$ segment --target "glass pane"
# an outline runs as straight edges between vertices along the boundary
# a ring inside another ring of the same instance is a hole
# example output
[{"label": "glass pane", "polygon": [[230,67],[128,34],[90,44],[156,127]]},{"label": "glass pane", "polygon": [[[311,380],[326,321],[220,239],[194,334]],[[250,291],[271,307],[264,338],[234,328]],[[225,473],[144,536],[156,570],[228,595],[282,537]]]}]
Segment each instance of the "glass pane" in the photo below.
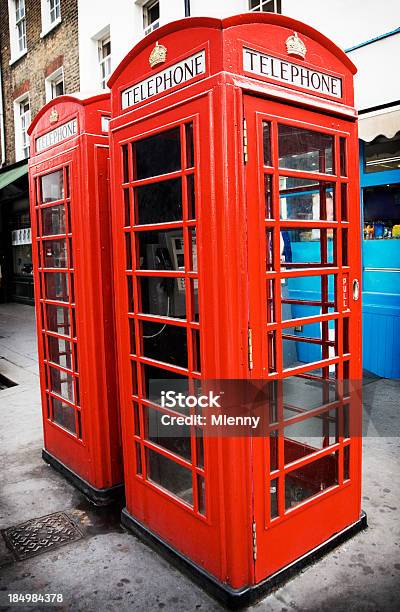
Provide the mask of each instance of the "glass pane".
[{"label": "glass pane", "polygon": [[188,211],[188,219],[196,219],[196,209],[195,186],[195,182],[194,175],[192,174],[186,177],[187,183],[187,189]]},{"label": "glass pane", "polygon": [[198,279],[190,280],[190,289],[192,297],[192,313],[190,313],[190,317],[192,321],[199,322],[199,294],[198,283],[199,283]]},{"label": "glass pane", "polygon": [[334,140],[333,136],[313,131],[300,128],[296,126],[282,125],[278,125],[279,155],[279,167],[302,171],[313,172],[318,172],[332,174],[334,173],[333,162]]},{"label": "glass pane", "polygon": [[341,176],[347,176],[347,171],[346,150],[346,139],[341,137],[340,140],[340,172]]},{"label": "glass pane", "polygon": [[187,335],[186,328],[147,322],[142,322],[143,346],[143,352],[144,356],[173,365],[179,366],[184,368],[188,368]]},{"label": "glass pane", "polygon": [[[190,461],[191,461],[191,446],[190,427],[185,425],[171,425],[169,421],[163,425],[162,419],[163,414],[157,410],[145,407],[145,414],[146,439]],[[163,417],[169,419],[168,414]]]},{"label": "glass pane", "polygon": [[163,181],[139,187],[135,189],[135,196],[137,204],[137,219],[135,219],[136,224],[162,223],[166,222],[182,220],[182,200],[181,179],[172,179],[174,180]]},{"label": "glass pane", "polygon": [[49,268],[68,268],[67,256],[66,239],[61,240],[43,241],[43,245],[44,267]]},{"label": "glass pane", "polygon": [[343,450],[344,450],[344,479],[347,480],[350,478],[350,446],[345,446]]},{"label": "glass pane", "polygon": [[285,506],[286,510],[296,506],[306,500],[333,486],[338,484],[338,453],[332,453],[332,454],[317,460],[299,469],[290,472],[285,478]]},{"label": "glass pane", "polygon": [[134,179],[138,180],[173,172],[181,169],[181,157],[180,128],[178,127],[133,143],[134,170]]},{"label": "glass pane", "polygon": [[[292,368],[324,359],[336,357],[336,330],[335,321],[328,321],[330,322],[308,324],[282,330],[283,338],[282,342],[283,364],[283,368]],[[326,340],[322,339],[326,334]]]},{"label": "glass pane", "polygon": [[299,179],[291,177],[280,177],[280,213],[281,219],[326,220],[331,221],[335,219],[334,185],[331,183],[310,181],[309,179]]},{"label": "glass pane", "polygon": [[278,515],[278,479],[273,479],[270,483],[270,515],[271,519],[276,518]]},{"label": "glass pane", "polygon": [[[295,278],[284,279],[284,283],[281,286],[282,314],[282,320],[287,321],[293,319],[309,316],[327,313],[329,308],[334,308],[336,303],[335,288],[335,275],[326,275],[324,276],[307,276]],[[323,304],[322,297],[324,294],[324,289],[327,289],[327,302]]]},{"label": "glass pane", "polygon": [[64,198],[63,171],[59,170],[52,173],[41,177],[42,203],[45,203],[60,200]]},{"label": "glass pane", "polygon": [[205,515],[206,498],[205,485],[205,480],[203,476],[197,475],[198,500],[198,512],[201,514]]},{"label": "glass pane", "polygon": [[65,212],[65,207],[63,204],[42,209],[42,236],[65,234],[66,233]]},{"label": "glass pane", "polygon": [[[177,394],[182,393],[186,396],[189,394],[189,381],[187,377],[169,371],[165,369],[147,365],[144,365],[143,367],[146,398],[155,403],[161,405],[164,394],[171,391]],[[181,406],[178,400],[172,402],[164,400],[165,407],[180,412],[188,413],[188,409],[185,405]]]},{"label": "glass pane", "polygon": [[147,478],[173,494],[188,504],[193,506],[192,476],[191,471],[187,469],[168,458],[150,449],[146,449]]},{"label": "glass pane", "polygon": [[[382,185],[363,189],[364,217],[364,239],[369,240],[396,239],[400,238],[400,184]],[[372,255],[372,251],[369,247],[368,251],[372,268],[378,263],[379,256]],[[379,279],[381,284],[386,282],[381,273]],[[393,249],[393,254],[396,253],[394,261],[398,262],[397,255],[397,246],[395,252]],[[367,289],[367,291],[375,291],[375,289]],[[382,260],[383,268],[385,265]]]},{"label": "glass pane", "polygon": [[272,472],[278,469],[278,431],[274,430],[276,431],[271,432],[269,439],[270,449],[270,472]]},{"label": "glass pane", "polygon": [[48,346],[49,360],[56,364],[66,368],[72,370],[72,350],[71,343],[60,338],[57,338],[52,336],[48,336]]},{"label": "glass pane", "polygon": [[267,174],[264,176],[265,190],[265,219],[273,219],[273,210],[272,187],[272,175]]},{"label": "glass pane", "polygon": [[335,230],[324,230],[309,228],[295,228],[288,230],[282,230],[281,235],[282,239],[281,244],[282,253],[281,258],[281,269],[305,269],[320,266],[334,265],[334,258]]},{"label": "glass pane", "polygon": [[307,419],[286,427],[284,431],[284,449],[285,465],[334,444],[339,440],[339,426],[337,410],[331,410],[314,417]]},{"label": "glass pane", "polygon": [[271,126],[269,122],[263,121],[263,139],[264,161],[264,166],[272,166],[271,143]]},{"label": "glass pane", "polygon": [[193,127],[193,123],[185,124],[186,142],[186,167],[191,169],[194,165],[194,142]]},{"label": "glass pane", "polygon": [[140,443],[136,442],[135,443],[136,466],[136,472],[139,476],[143,474],[142,463],[141,446]]},{"label": "glass pane", "polygon": [[139,268],[149,270],[179,270],[184,271],[185,266],[184,257],[183,230],[160,231],[136,232],[136,238],[139,244],[139,256],[140,254]]},{"label": "glass pane", "polygon": [[200,330],[192,330],[192,336],[193,344],[192,348],[193,354],[193,369],[198,372],[201,372],[201,355],[200,334]]},{"label": "glass pane", "polygon": [[55,332],[63,335],[70,336],[70,317],[69,310],[63,306],[46,305],[47,323],[47,330]]},{"label": "glass pane", "polygon": [[287,419],[297,416],[315,408],[322,407],[330,402],[335,401],[338,397],[337,391],[334,383],[327,380],[310,380],[306,378],[298,376],[292,376],[282,380],[282,389],[283,399],[285,407],[284,412],[284,418]]},{"label": "glass pane", "polygon": [[184,319],[186,318],[185,279],[168,278],[164,277],[138,277],[139,288],[141,293],[142,306],[141,313]]},{"label": "glass pane", "polygon": [[76,432],[75,413],[75,409],[59,400],[52,398],[53,418],[54,422],[71,432],[75,434]]},{"label": "glass pane", "polygon": [[67,273],[59,272],[52,273],[45,273],[45,293],[47,299],[56,300],[67,302],[69,298],[68,276]]},{"label": "glass pane", "polygon": [[73,383],[74,379],[71,375],[63,371],[52,368],[50,368],[50,373],[51,391],[59,395],[72,403],[75,403],[74,394],[74,387]]}]

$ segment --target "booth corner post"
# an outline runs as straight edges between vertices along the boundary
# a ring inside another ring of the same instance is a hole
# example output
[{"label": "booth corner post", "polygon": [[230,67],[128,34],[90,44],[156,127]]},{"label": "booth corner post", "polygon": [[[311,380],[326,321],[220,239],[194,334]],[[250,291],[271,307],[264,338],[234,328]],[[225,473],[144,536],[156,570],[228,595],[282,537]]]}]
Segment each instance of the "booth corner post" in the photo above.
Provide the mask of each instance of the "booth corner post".
[{"label": "booth corner post", "polygon": [[110,217],[108,124],[110,119],[110,94],[105,93],[85,99],[77,96],[61,96],[45,105],[29,127],[32,154],[29,163],[29,175],[36,313],[44,437],[43,459],[64,475],[96,505],[108,505],[123,495],[123,478],[114,329],[113,282]]},{"label": "booth corner post", "polygon": [[[361,406],[357,383],[361,378],[360,233],[357,124],[353,92],[354,65],[341,50],[319,32],[299,22],[279,15],[250,13],[222,20],[195,18],[172,23],[147,36],[123,60],[110,79],[111,95],[110,150],[112,173],[116,316],[126,496],[123,523],[189,569],[220,598],[231,605],[249,602],[366,525],[361,509]],[[266,398],[261,413],[265,428],[257,435],[211,434],[203,425],[189,426],[176,437],[167,434],[161,417],[182,411],[161,406],[161,391],[189,393],[212,380],[219,391],[233,383],[233,389],[262,388]]]}]

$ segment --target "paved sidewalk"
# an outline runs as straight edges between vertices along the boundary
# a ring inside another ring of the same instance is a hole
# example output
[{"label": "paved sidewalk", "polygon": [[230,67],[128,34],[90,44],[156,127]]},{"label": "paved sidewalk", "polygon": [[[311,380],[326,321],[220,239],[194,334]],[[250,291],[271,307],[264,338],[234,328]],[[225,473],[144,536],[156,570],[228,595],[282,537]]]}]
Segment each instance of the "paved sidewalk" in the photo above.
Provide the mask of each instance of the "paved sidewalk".
[{"label": "paved sidewalk", "polygon": [[[119,525],[119,509],[112,513],[93,509],[81,494],[41,460],[42,432],[33,307],[15,304],[0,305],[0,373],[16,382],[17,386],[0,391],[0,530],[32,518],[60,511],[68,513],[84,530],[85,538],[56,550],[25,561],[16,562],[0,537],[0,610],[52,610],[103,612],[118,610],[163,611],[222,610],[220,606],[187,578],[133,536],[123,531]],[[339,547],[313,566],[306,569],[283,587],[255,606],[253,610],[264,611],[392,611],[400,609],[400,528],[399,523],[400,483],[400,445],[399,428],[400,382],[370,378],[365,386],[365,421],[370,435],[364,439],[364,471],[363,506],[368,515],[369,529]],[[63,593],[64,603],[59,606],[8,604],[8,593],[41,593]]]}]

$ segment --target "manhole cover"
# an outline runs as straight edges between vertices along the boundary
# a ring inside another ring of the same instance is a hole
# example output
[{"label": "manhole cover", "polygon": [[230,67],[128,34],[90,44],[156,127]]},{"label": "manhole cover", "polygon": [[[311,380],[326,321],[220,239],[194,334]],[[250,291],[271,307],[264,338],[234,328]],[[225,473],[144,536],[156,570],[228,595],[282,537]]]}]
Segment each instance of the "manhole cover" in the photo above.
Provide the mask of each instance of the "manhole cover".
[{"label": "manhole cover", "polygon": [[58,512],[39,518],[33,519],[15,526],[3,530],[3,535],[8,547],[12,550],[18,560],[23,560],[42,553],[52,550],[70,542],[75,541],[83,537],[82,533],[75,523],[63,512]]}]

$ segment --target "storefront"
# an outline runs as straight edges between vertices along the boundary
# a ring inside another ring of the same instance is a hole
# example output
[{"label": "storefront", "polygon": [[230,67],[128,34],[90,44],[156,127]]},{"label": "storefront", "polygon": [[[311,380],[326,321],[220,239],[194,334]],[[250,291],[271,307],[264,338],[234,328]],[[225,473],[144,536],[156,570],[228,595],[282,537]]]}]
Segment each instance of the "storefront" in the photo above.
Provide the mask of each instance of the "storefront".
[{"label": "storefront", "polygon": [[24,161],[6,169],[0,173],[0,233],[1,237],[0,246],[0,301],[17,301],[30,304],[34,304],[34,292],[33,281],[30,219],[27,172],[27,162]]},{"label": "storefront", "polygon": [[400,108],[396,106],[369,113],[360,115],[360,154],[361,200],[363,228],[363,362],[366,369],[380,376],[388,378],[400,378],[400,345],[397,340],[400,335]]}]

